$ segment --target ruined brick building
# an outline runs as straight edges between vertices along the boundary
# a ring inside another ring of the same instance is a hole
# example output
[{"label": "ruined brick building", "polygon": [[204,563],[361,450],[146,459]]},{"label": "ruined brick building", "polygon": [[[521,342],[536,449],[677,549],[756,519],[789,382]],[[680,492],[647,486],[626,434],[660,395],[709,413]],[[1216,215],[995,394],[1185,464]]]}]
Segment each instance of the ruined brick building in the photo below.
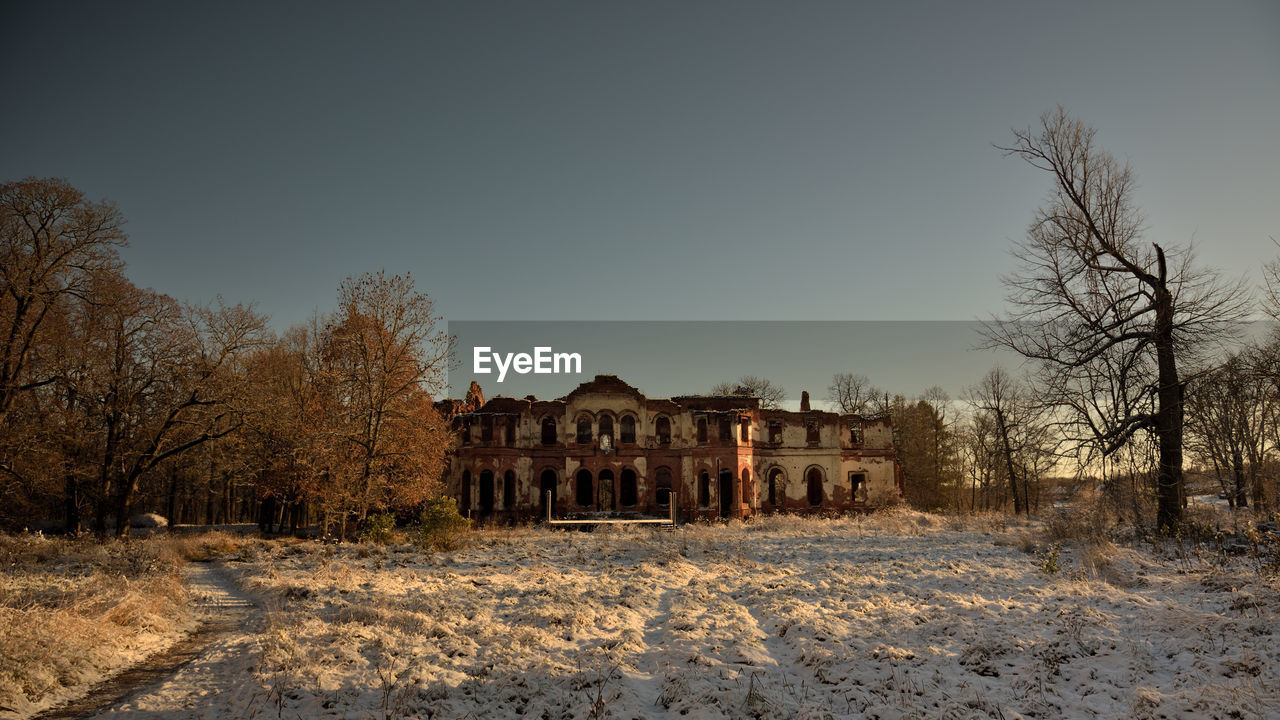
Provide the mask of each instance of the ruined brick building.
[{"label": "ruined brick building", "polygon": [[865,511],[899,498],[902,479],[893,456],[889,420],[808,410],[807,396],[800,412],[762,409],[758,398],[747,395],[703,395],[650,399],[614,375],[599,375],[557,400],[497,397],[484,402],[475,384],[465,400],[447,400],[438,405],[450,418],[457,433],[446,476],[449,490],[465,513],[476,519],[531,520],[544,516],[548,490],[556,517],[602,512],[666,516],[674,496],[680,519],[739,518],[780,511],[802,513]]}]

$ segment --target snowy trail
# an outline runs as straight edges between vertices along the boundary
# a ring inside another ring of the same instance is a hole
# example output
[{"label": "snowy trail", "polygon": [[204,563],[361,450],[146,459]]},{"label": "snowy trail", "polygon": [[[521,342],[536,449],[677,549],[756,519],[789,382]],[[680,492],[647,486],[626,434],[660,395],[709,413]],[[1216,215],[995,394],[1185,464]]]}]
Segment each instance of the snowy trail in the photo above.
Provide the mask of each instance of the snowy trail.
[{"label": "snowy trail", "polygon": [[208,563],[191,563],[183,570],[200,619],[197,629],[170,648],[155,655],[94,687],[82,698],[38,716],[39,720],[62,720],[74,718],[122,717],[202,717],[201,709],[209,709],[208,716],[215,716],[210,700],[225,693],[237,693],[237,685],[251,677],[246,667],[254,641],[244,630],[255,623],[254,605],[237,587],[225,570]]}]

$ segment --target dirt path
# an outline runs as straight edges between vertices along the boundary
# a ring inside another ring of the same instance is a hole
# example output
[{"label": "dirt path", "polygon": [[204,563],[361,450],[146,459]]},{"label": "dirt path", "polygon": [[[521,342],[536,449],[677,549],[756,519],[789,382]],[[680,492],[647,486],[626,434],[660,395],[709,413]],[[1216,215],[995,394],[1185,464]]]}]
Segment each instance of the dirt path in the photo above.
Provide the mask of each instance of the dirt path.
[{"label": "dirt path", "polygon": [[[243,628],[254,621],[254,604],[239,589],[226,571],[213,563],[191,563],[183,570],[199,616],[199,625],[196,630],[169,648],[95,685],[82,698],[38,714],[35,720],[66,720],[96,717],[118,717],[130,710],[141,711],[136,717],[170,717],[197,709],[193,706],[163,708],[143,706],[156,704],[146,702],[163,691],[178,676],[207,663],[211,654],[226,655],[228,640],[240,637],[238,644],[243,644]],[[189,679],[183,683],[185,689],[207,697],[210,682],[192,684]],[[222,678],[225,685],[232,678]]]}]

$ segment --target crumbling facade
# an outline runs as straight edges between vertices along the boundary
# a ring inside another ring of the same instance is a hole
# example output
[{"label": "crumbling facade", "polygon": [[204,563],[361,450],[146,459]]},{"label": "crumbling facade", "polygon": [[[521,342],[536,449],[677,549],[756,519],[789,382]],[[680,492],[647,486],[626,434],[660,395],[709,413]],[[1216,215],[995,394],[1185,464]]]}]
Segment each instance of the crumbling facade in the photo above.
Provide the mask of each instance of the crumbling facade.
[{"label": "crumbling facade", "polygon": [[901,496],[901,475],[894,459],[889,420],[809,410],[805,401],[800,412],[762,409],[758,398],[745,395],[701,395],[652,400],[615,376],[599,375],[562,398],[548,401],[497,397],[485,402],[474,384],[466,400],[443,401],[438,407],[451,418],[456,436],[447,471],[447,485],[465,515],[481,520],[518,521],[545,518],[548,496],[556,517],[609,513],[666,516],[674,500],[679,519],[746,518],[766,512],[837,513],[864,511],[892,502]]}]

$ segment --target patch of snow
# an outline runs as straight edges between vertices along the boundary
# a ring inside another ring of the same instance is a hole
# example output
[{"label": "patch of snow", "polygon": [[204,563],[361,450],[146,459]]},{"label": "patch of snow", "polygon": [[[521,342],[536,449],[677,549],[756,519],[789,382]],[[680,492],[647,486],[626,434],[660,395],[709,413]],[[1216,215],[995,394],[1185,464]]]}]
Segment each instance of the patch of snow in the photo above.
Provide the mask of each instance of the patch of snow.
[{"label": "patch of snow", "polygon": [[280,545],[235,568],[243,586],[268,599],[270,609],[156,690],[111,711],[118,718],[201,717],[641,718],[913,718],[1276,717],[1280,701],[1279,601],[1274,586],[1246,566],[1198,565],[1124,549],[1087,559],[1063,549],[1062,572],[1046,575],[1041,560],[986,532],[951,531],[926,518],[888,532],[861,520],[777,520],[663,531],[613,527],[590,533],[524,529],[475,533],[473,547],[448,554],[426,554],[404,547]]}]

